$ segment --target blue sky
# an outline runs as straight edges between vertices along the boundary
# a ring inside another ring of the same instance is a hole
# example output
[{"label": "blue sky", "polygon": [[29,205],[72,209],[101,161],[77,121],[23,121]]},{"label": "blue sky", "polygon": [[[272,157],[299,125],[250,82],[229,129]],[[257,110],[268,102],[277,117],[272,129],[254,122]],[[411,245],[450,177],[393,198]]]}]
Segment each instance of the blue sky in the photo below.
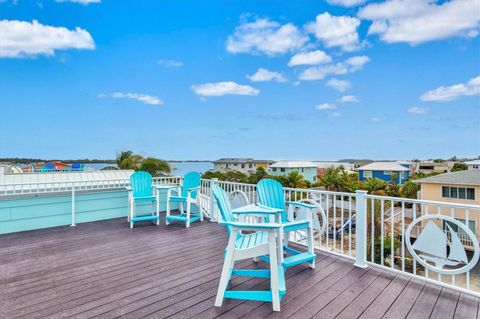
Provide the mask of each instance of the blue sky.
[{"label": "blue sky", "polygon": [[480,0],[423,1],[413,0],[368,1],[363,0],[255,1],[119,1],[99,0],[53,1],[0,0],[0,156],[56,158],[113,158],[118,150],[129,149],[146,155],[169,159],[215,159],[221,157],[250,157],[274,159],[313,159],[322,160],[348,158],[400,159],[480,155],[480,45],[479,38]]}]

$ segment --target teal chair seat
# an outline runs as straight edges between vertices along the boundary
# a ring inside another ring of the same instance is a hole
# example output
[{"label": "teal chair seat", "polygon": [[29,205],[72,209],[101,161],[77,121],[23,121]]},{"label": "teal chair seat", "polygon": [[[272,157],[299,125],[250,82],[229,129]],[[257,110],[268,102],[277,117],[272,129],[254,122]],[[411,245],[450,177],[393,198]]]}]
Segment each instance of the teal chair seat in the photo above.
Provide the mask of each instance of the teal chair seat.
[{"label": "teal chair seat", "polygon": [[242,235],[237,239],[235,244],[235,248],[240,249],[246,249],[254,247],[258,245],[268,243],[268,232],[257,232],[250,234]]},{"label": "teal chair seat", "polygon": [[172,202],[182,202],[186,203],[187,201],[187,197],[177,196],[170,196],[169,198],[171,203]]},{"label": "teal chair seat", "polygon": [[134,202],[156,202],[156,196],[147,196],[143,197],[139,197],[133,198]]}]

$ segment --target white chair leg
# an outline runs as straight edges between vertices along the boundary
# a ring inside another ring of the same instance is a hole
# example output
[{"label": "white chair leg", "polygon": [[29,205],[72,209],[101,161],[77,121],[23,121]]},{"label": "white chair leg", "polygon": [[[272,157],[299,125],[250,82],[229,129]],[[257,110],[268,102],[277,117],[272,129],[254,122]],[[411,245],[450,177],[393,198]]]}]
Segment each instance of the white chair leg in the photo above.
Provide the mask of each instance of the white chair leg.
[{"label": "white chair leg", "polygon": [[199,202],[199,197],[198,199],[199,194],[197,193],[196,205],[198,209],[200,216],[200,221],[202,221],[203,223],[204,218],[202,210]]},{"label": "white chair leg", "polygon": [[187,217],[186,226],[188,229],[190,226],[190,216],[191,204],[188,200],[187,198],[187,205],[186,203],[187,207],[186,216]]},{"label": "white chair leg", "polygon": [[234,262],[233,258],[234,252],[234,248],[238,232],[239,231],[232,231],[229,240],[226,251],[226,255],[224,259],[224,263],[216,297],[215,304],[216,307],[221,307],[223,302],[225,292],[228,286],[231,268],[234,266]]},{"label": "white chair leg", "polygon": [[275,232],[269,232],[269,246],[270,268],[270,272],[271,276],[270,280],[271,282],[272,304],[274,311],[280,311],[280,304],[279,281],[278,263],[277,254],[277,245],[275,236]]},{"label": "white chair leg", "polygon": [[169,198],[167,198],[166,209],[166,225],[169,225],[170,223],[168,219],[168,218],[170,215],[170,202]]},{"label": "white chair leg", "polygon": [[[314,254],[314,245],[313,232],[313,228],[311,224],[310,223],[310,227],[308,229],[307,233],[308,239],[307,237],[308,245],[308,252]],[[315,268],[315,259],[310,263],[309,267],[313,269]]]}]

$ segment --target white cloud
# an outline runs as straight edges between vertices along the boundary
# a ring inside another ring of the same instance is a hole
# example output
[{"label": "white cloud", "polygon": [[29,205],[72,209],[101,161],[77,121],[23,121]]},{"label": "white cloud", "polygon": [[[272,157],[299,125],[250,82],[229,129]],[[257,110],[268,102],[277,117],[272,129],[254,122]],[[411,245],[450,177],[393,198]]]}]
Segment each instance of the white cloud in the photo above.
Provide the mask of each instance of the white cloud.
[{"label": "white cloud", "polygon": [[281,73],[268,70],[267,69],[259,68],[255,74],[251,75],[247,75],[247,78],[251,80],[253,82],[264,82],[269,81],[284,82],[288,81],[286,79]]},{"label": "white cloud", "polygon": [[247,85],[241,85],[235,82],[229,81],[227,82],[208,83],[197,85],[192,85],[191,89],[198,95],[203,97],[210,96],[236,95],[244,95],[257,96],[260,92],[259,90]]},{"label": "white cloud", "polygon": [[252,22],[245,21],[235,28],[234,34],[229,36],[226,43],[226,50],[232,53],[242,53],[265,54],[269,56],[278,55],[301,48],[308,40],[308,37],[303,34],[297,27],[290,23],[282,25],[267,18],[257,19]]},{"label": "white cloud", "polygon": [[66,2],[78,3],[80,4],[87,5],[91,3],[101,3],[101,0],[55,0],[55,2],[61,2],[59,3]]},{"label": "white cloud", "polygon": [[440,3],[430,0],[388,0],[381,3],[372,3],[365,6],[359,11],[358,16],[362,19],[370,20],[373,22],[368,31],[369,34],[378,34],[382,40],[388,43],[406,42],[413,45],[428,41],[439,40],[457,36],[470,37],[474,37],[478,35],[478,26],[480,22],[480,0],[457,0],[445,1]]},{"label": "white cloud", "polygon": [[177,68],[183,66],[183,62],[181,61],[170,59],[159,59],[161,60],[157,60],[156,63],[163,66],[167,68]]},{"label": "white cloud", "polygon": [[353,103],[360,102],[360,100],[355,96],[351,95],[347,95],[345,96],[340,97],[342,98],[337,99],[338,102],[343,103]]},{"label": "white cloud", "polygon": [[328,3],[332,5],[337,5],[345,7],[352,7],[364,4],[367,1],[365,0],[327,0]]},{"label": "white cloud", "polygon": [[341,113],[337,112],[332,112],[327,115],[330,117],[336,118],[334,117],[340,117],[341,115]]},{"label": "white cloud", "polygon": [[330,103],[323,103],[316,106],[317,111],[318,110],[325,110],[336,109],[336,106]]},{"label": "white cloud", "polygon": [[326,84],[327,86],[332,88],[336,90],[341,92],[345,91],[351,87],[351,86],[350,82],[342,80],[337,79],[335,78],[331,78]]},{"label": "white cloud", "polygon": [[330,63],[333,59],[327,54],[323,51],[319,50],[315,50],[315,51],[300,53],[294,55],[290,60],[288,64],[288,66],[308,65],[317,65],[321,64]]},{"label": "white cloud", "polygon": [[417,115],[424,115],[430,113],[430,109],[429,108],[413,107],[412,107],[407,110],[408,114],[409,113]]},{"label": "white cloud", "polygon": [[373,117],[368,120],[373,123],[378,123],[384,121],[384,119],[382,118],[377,117]]},{"label": "white cloud", "polygon": [[33,57],[39,55],[51,56],[55,55],[55,50],[78,49],[95,49],[95,44],[90,34],[85,30],[78,27],[73,30],[69,30],[63,27],[55,27],[42,24],[35,20],[31,22],[12,20],[0,20],[0,57],[14,58],[25,57]]},{"label": "white cloud", "polygon": [[139,101],[146,104],[155,105],[161,105],[165,103],[159,98],[155,96],[145,94],[133,93],[113,92],[115,93],[109,94],[99,94],[98,97],[102,98],[109,97],[119,99],[131,99]]},{"label": "white cloud", "polygon": [[320,80],[331,74],[336,75],[351,73],[355,72],[363,68],[363,65],[371,60],[366,56],[355,56],[345,60],[344,62],[322,66],[314,67],[310,67],[301,72],[299,76],[299,80]]},{"label": "white cloud", "polygon": [[346,60],[345,61],[345,65],[346,63],[349,67],[349,72],[354,72],[363,68],[364,65],[370,61],[370,59],[366,56],[353,56],[355,57],[351,57]]},{"label": "white cloud", "polygon": [[480,76],[470,79],[467,83],[457,84],[450,86],[442,86],[436,89],[428,91],[421,95],[420,99],[423,101],[434,101],[439,102],[450,101],[462,96],[480,95]]},{"label": "white cloud", "polygon": [[359,37],[357,31],[361,21],[358,18],[346,16],[332,16],[327,12],[317,15],[315,22],[308,23],[304,28],[309,32],[315,34],[316,37],[324,43],[327,48],[338,47],[345,51],[353,51],[360,48]]}]

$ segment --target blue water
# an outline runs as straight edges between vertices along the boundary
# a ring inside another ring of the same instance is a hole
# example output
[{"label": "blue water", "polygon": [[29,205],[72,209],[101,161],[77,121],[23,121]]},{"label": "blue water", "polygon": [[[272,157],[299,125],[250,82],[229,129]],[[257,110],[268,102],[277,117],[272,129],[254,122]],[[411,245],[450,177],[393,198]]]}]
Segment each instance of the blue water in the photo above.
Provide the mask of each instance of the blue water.
[{"label": "blue water", "polygon": [[[203,173],[213,168],[213,162],[177,162],[175,163],[170,163],[172,170],[171,175],[176,176],[181,176],[190,171],[197,171]],[[98,171],[107,166],[116,166],[115,164],[99,163],[85,163],[85,169]]]}]

